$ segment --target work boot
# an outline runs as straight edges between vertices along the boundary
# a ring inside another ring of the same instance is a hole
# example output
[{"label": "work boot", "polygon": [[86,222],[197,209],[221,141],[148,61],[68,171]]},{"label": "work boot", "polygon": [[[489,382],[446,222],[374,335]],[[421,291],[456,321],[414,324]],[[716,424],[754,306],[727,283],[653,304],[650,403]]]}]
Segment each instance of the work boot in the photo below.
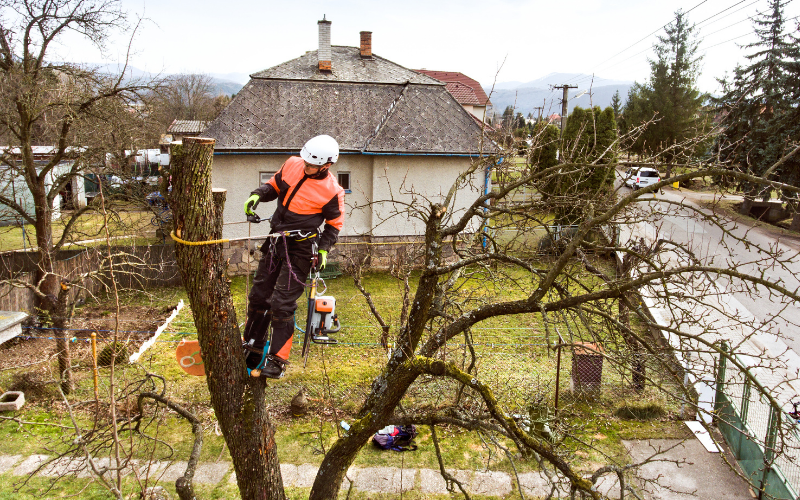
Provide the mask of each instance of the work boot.
[{"label": "work boot", "polygon": [[272,357],[267,363],[265,367],[261,370],[261,375],[267,378],[278,379],[282,377],[285,371],[285,364],[280,361],[276,357]]},{"label": "work boot", "polygon": [[244,331],[244,339],[243,346],[247,367],[252,369],[257,368],[260,363],[263,356],[263,352],[268,340],[267,336],[272,314],[271,310],[252,310],[248,312],[248,317]]}]

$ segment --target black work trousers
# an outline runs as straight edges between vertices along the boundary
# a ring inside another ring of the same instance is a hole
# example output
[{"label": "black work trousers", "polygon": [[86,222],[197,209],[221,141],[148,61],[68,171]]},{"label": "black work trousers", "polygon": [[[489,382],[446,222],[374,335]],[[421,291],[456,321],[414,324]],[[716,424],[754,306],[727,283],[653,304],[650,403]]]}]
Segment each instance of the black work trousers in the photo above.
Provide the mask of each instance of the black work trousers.
[{"label": "black work trousers", "polygon": [[298,240],[281,237],[276,240],[268,239],[261,249],[262,253],[252,288],[249,295],[248,317],[254,314],[261,314],[265,311],[271,311],[273,322],[273,334],[269,352],[287,360],[292,343],[287,344],[291,339],[295,325],[278,327],[292,318],[297,307],[297,300],[304,292],[306,279],[310,271],[315,239]]}]

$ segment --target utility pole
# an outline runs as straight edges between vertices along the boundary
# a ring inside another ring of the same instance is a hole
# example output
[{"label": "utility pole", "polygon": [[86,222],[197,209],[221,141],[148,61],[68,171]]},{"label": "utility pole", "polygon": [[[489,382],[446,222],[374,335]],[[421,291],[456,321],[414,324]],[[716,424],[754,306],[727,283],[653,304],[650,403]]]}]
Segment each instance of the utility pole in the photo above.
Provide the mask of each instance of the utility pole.
[{"label": "utility pole", "polygon": [[561,123],[561,134],[562,138],[565,129],[567,116],[568,106],[568,90],[577,88],[577,85],[572,85],[564,84],[559,86],[551,86],[551,90],[557,89],[559,88],[563,90],[562,106]]},{"label": "utility pole", "polygon": [[542,117],[542,114],[544,106],[540,106],[536,107],[533,107],[533,110],[539,110],[538,116],[537,123],[541,121]]}]

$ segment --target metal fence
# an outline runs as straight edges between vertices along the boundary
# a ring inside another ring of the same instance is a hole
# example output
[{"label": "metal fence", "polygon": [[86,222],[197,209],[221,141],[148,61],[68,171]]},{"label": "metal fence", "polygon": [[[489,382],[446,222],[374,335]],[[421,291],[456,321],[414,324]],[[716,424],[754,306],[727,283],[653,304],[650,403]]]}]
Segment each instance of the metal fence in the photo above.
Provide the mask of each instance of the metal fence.
[{"label": "metal fence", "polygon": [[[718,366],[715,406],[717,425],[731,448],[739,464],[755,488],[768,498],[797,499],[800,486],[800,465],[797,461],[800,444],[800,434],[793,419],[779,414],[779,410],[770,405],[768,400],[754,388],[750,378],[741,370],[721,356]],[[745,361],[740,366],[749,366]]]}]

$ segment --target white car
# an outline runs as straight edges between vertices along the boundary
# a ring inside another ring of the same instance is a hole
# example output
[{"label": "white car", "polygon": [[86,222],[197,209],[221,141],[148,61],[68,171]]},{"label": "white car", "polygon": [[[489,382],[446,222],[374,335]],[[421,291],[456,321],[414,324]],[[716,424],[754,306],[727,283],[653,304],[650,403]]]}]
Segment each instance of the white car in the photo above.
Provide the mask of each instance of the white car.
[{"label": "white car", "polygon": [[643,188],[660,181],[660,175],[656,169],[647,167],[642,167],[640,168],[631,168],[626,171],[624,181],[627,188],[638,189]]}]

